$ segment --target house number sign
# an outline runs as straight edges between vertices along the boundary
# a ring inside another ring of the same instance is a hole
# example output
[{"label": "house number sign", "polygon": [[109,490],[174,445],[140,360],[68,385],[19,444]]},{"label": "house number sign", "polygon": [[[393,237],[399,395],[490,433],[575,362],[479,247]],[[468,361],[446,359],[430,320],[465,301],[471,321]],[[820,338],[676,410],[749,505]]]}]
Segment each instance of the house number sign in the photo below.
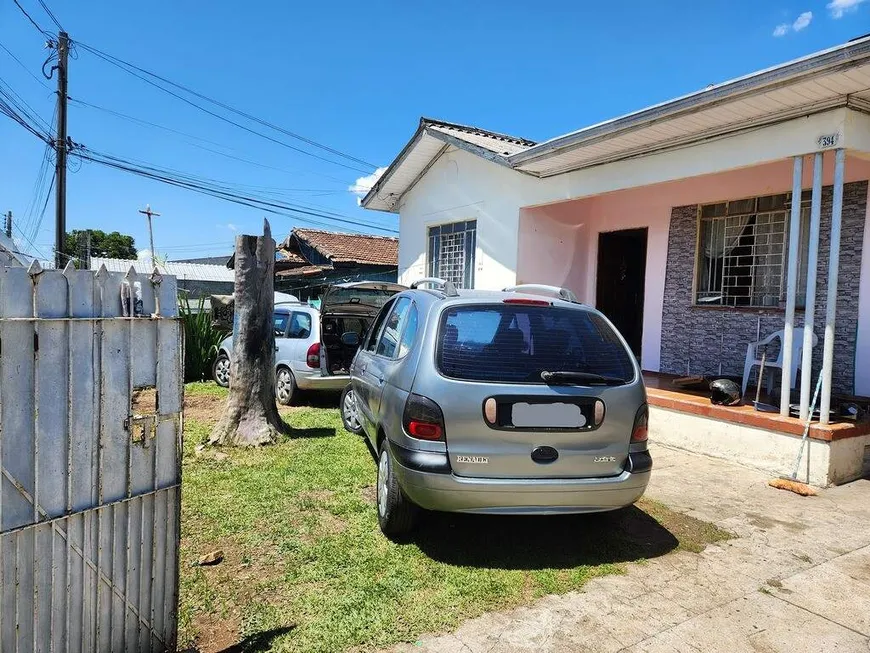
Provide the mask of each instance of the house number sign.
[{"label": "house number sign", "polygon": [[817,141],[819,149],[825,149],[834,147],[837,145],[839,138],[839,133],[833,133],[820,136]]}]

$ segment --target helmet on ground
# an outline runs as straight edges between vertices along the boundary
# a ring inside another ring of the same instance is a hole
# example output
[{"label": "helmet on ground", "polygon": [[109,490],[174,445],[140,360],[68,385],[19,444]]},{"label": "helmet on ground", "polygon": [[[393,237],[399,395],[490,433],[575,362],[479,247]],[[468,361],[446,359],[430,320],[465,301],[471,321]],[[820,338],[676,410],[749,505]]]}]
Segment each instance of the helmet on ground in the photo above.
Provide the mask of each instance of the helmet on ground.
[{"label": "helmet on ground", "polygon": [[710,385],[711,393],[711,403],[718,405],[725,405],[729,406],[738,405],[741,401],[741,389],[735,382],[727,379],[720,379],[713,381]]}]

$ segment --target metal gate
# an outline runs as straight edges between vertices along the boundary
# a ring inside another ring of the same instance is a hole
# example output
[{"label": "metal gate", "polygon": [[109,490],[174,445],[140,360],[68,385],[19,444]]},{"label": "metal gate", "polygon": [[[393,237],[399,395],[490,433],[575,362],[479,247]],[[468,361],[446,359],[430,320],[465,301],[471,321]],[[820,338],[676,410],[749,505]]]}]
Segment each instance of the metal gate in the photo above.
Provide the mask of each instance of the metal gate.
[{"label": "metal gate", "polygon": [[0,267],[0,653],[175,650],[177,618],[182,382],[182,335],[177,313],[175,278],[77,270],[41,270],[36,263],[29,268]]}]

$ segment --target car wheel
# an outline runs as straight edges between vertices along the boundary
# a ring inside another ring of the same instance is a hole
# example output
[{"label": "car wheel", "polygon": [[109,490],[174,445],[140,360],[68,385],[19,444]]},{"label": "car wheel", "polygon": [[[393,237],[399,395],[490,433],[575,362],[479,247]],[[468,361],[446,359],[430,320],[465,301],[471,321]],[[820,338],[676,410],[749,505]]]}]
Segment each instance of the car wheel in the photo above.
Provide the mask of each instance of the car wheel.
[{"label": "car wheel", "polygon": [[296,393],[296,384],[292,372],[287,368],[282,367],[277,371],[276,380],[276,398],[278,403],[285,406],[290,405],[293,400]]},{"label": "car wheel", "polygon": [[230,381],[230,369],[231,365],[228,357],[224,352],[220,352],[217,357],[213,365],[213,378],[217,384],[222,387],[229,387]]},{"label": "car wheel", "polygon": [[398,483],[393,470],[393,462],[385,439],[381,446],[378,462],[377,495],[377,505],[379,526],[384,534],[391,539],[397,538],[410,532],[415,525],[418,509],[405,495]]},{"label": "car wheel", "polygon": [[358,435],[362,433],[362,427],[360,422],[358,409],[355,394],[350,384],[342,392],[340,401],[342,422],[345,429],[350,432]]}]

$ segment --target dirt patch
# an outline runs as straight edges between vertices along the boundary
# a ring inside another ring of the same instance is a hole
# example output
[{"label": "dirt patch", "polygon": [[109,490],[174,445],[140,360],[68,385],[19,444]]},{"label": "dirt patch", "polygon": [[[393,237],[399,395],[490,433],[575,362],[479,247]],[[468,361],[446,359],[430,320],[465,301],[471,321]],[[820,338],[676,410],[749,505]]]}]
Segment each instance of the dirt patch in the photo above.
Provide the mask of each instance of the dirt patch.
[{"label": "dirt patch", "polygon": [[366,486],[360,489],[360,493],[363,499],[366,503],[371,505],[375,505],[377,501],[377,488],[371,484],[370,486]]},{"label": "dirt patch", "polygon": [[225,402],[223,398],[215,396],[203,395],[186,395],[184,401],[184,413],[186,418],[206,423],[216,423],[220,416]]},{"label": "dirt patch", "polygon": [[716,525],[670,509],[661,503],[643,497],[637,504],[638,507],[657,521],[679,541],[679,549],[700,553],[709,544],[734,538],[732,534],[716,526]]},{"label": "dirt patch", "polygon": [[327,503],[333,498],[335,494],[332,490],[324,489],[307,491],[300,492],[297,498],[300,508],[307,509],[323,507],[323,505]]},{"label": "dirt patch", "polygon": [[318,535],[320,537],[339,534],[347,529],[347,523],[339,517],[328,512],[323,512],[319,515],[317,527]]},{"label": "dirt patch", "polygon": [[195,650],[199,653],[216,653],[227,649],[239,641],[239,634],[240,624],[238,619],[233,617],[222,619],[210,614],[201,614],[194,618],[194,627],[197,633]]}]

